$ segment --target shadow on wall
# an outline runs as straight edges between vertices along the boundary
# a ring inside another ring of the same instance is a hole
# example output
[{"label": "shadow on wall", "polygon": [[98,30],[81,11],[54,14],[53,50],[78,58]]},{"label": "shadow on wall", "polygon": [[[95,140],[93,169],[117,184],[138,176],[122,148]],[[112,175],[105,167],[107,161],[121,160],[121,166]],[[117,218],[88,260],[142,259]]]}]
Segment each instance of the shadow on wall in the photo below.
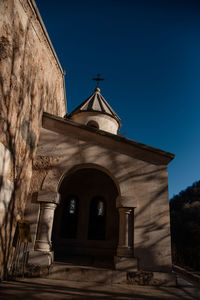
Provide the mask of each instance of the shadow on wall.
[{"label": "shadow on wall", "polygon": [[[116,155],[107,150],[103,149],[96,154],[94,150],[91,155],[89,155],[91,146],[85,142],[81,142],[79,147],[75,147],[72,145],[66,144],[66,137],[63,137],[63,143],[56,144],[54,135],[51,136],[44,136],[40,145],[41,149],[46,149],[45,146],[52,145],[51,152],[47,152],[47,155],[51,155],[52,151],[58,161],[48,159],[48,164],[45,156],[37,159],[41,162],[37,164],[37,169],[34,176],[38,177],[39,172],[43,170],[44,166],[46,171],[41,178],[39,189],[46,189],[47,187],[55,190],[55,187],[48,186],[48,181],[46,179],[50,173],[55,171],[53,176],[60,178],[63,171],[62,167],[67,164],[68,157],[66,158],[63,156],[59,158],[58,155],[64,151],[69,152],[71,162],[76,162],[77,158],[81,156],[81,162],[87,164],[89,156],[89,161],[101,164],[101,160],[109,161],[110,169],[114,170],[113,173],[118,175],[118,179],[120,183],[130,181],[135,183],[135,186],[142,183],[144,189],[143,194],[148,193],[148,203],[144,200],[144,206],[141,200],[140,207],[135,209],[135,218],[140,219],[145,219],[145,222],[135,222],[135,233],[140,235],[140,240],[135,243],[135,255],[139,260],[139,266],[141,270],[160,271],[171,271],[170,246],[170,229],[168,204],[166,203],[168,195],[168,190],[166,174],[166,166],[158,166],[141,168],[141,164],[145,165],[143,161],[131,171],[130,165],[124,163],[123,167],[128,171],[124,172],[121,168],[121,163]],[[152,186],[151,190],[145,190],[145,187],[147,187]],[[45,159],[45,164],[41,163],[42,159]],[[159,248],[158,244],[162,244],[162,248]],[[165,257],[162,264],[162,256],[166,256]],[[156,264],[161,266],[159,267],[155,267]],[[154,187],[156,181],[156,189]]]},{"label": "shadow on wall", "polygon": [[[30,18],[24,28],[21,22],[20,17],[15,8],[15,0],[9,10],[12,16],[12,23],[4,24],[6,29],[5,34],[0,37],[0,97],[1,101],[0,106],[0,125],[3,129],[1,133],[1,143],[9,150],[10,156],[10,169],[9,174],[1,174],[3,178],[0,189],[2,193],[6,180],[9,180],[12,184],[9,200],[2,197],[1,201],[2,219],[0,234],[1,241],[0,246],[1,255],[0,258],[0,264],[2,272],[0,277],[5,279],[9,266],[11,263],[14,250],[12,246],[12,242],[16,225],[16,220],[23,218],[25,205],[28,193],[31,175],[32,175],[32,162],[35,155],[43,109],[47,102],[54,103],[56,112],[58,110],[56,101],[54,101],[56,92],[55,88],[50,86],[45,79],[44,74],[40,72],[41,68],[41,60],[37,60],[37,57],[33,57],[30,47],[33,40],[31,34],[31,23]],[[89,146],[85,143],[81,143],[80,148],[71,155],[71,160],[76,160],[77,156],[82,155],[82,163],[87,163],[85,155]],[[120,173],[120,166],[116,156],[110,154],[109,159],[113,169],[116,173]],[[128,172],[128,175],[119,177],[120,183],[134,178],[139,181],[141,174],[135,175],[135,170],[134,173]],[[100,154],[91,156],[91,161],[98,163],[101,156],[108,156],[108,152],[106,151]],[[157,175],[153,172],[145,173],[146,181],[153,180]],[[152,198],[152,203],[156,202],[162,195],[165,191],[161,191]],[[41,179],[40,188],[49,171],[44,171]],[[151,226],[158,229],[157,221],[152,221]],[[2,161],[3,171],[7,161],[3,159]],[[148,211],[149,207],[147,206],[142,209]],[[147,234],[149,229],[145,230],[143,235]],[[137,217],[142,213],[141,209]],[[70,150],[66,148],[65,151]]]},{"label": "shadow on wall", "polygon": [[[12,17],[9,24],[9,16],[4,22],[2,28],[2,36],[0,36],[0,106],[1,143],[9,152],[9,168],[8,172],[3,172],[8,161],[1,157],[1,177],[2,175],[0,190],[1,199],[0,208],[1,212],[0,245],[0,278],[5,278],[9,267],[11,263],[13,254],[12,241],[16,225],[16,220],[23,218],[25,203],[28,193],[32,170],[32,162],[38,141],[39,131],[41,124],[43,108],[45,103],[45,98],[55,103],[55,89],[49,87],[44,75],[41,71],[41,65],[37,57],[34,57],[30,48],[30,41],[32,41],[32,32],[31,19],[28,20],[24,28],[22,24],[18,13],[15,6],[15,1],[9,2],[9,13]],[[1,6],[7,5],[2,2]]]}]

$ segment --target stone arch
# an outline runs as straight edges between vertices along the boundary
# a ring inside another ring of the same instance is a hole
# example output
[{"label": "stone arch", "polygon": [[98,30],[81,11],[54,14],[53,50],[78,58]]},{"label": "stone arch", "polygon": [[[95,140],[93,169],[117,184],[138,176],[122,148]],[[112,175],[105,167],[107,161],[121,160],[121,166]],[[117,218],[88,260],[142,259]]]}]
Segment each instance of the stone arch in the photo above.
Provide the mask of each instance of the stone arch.
[{"label": "stone arch", "polygon": [[[65,260],[66,257],[70,255],[87,255],[95,257],[105,256],[113,258],[116,253],[118,240],[119,226],[118,214],[116,206],[116,201],[120,192],[120,188],[116,180],[110,171],[98,165],[92,164],[81,164],[73,167],[62,175],[59,181],[57,189],[61,196],[61,200],[55,212],[53,231],[52,237],[53,247],[55,254],[55,258],[59,260]],[[73,238],[69,238],[70,234],[64,231],[68,231],[70,227],[66,220],[67,216],[66,211],[66,198],[67,200],[70,194],[79,199],[79,214],[76,235],[73,231]],[[90,228],[91,204],[95,197],[103,200],[106,208],[106,215],[97,217],[96,228],[97,234],[95,239],[95,232],[91,232]],[[105,222],[105,235],[99,228]],[[62,229],[64,225],[66,229]]]},{"label": "stone arch", "polygon": [[85,169],[90,168],[99,170],[103,172],[109,176],[111,178],[115,185],[118,191],[118,195],[121,196],[121,190],[120,185],[118,181],[114,175],[108,169],[97,164],[91,163],[86,163],[82,164],[79,164],[75,165],[68,170],[63,173],[60,177],[55,183],[57,186],[56,190],[59,192],[59,189],[62,182],[64,178],[65,177],[72,174],[77,171],[81,169]]},{"label": "stone arch", "polygon": [[55,168],[49,171],[44,180],[41,187],[41,190],[52,192],[59,192],[59,188],[62,181],[65,176],[74,172],[79,169],[84,168],[94,168],[100,170],[105,173],[112,178],[112,179],[118,190],[119,197],[118,198],[122,196],[126,196],[127,185],[126,181],[119,181],[117,177],[115,175],[111,168],[106,168],[105,166],[101,166],[97,164],[93,163],[81,163],[81,164],[66,166],[62,168]]}]

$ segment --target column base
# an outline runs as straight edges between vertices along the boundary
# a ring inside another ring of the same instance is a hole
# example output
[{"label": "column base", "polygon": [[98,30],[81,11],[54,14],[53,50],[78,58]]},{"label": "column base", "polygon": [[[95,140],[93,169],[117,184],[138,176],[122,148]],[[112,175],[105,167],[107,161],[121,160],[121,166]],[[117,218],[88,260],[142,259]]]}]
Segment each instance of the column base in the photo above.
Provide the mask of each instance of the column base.
[{"label": "column base", "polygon": [[138,270],[138,262],[137,258],[131,257],[120,257],[116,256],[114,257],[114,261],[115,269],[117,270],[130,272],[134,272]]},{"label": "column base", "polygon": [[35,252],[36,251],[51,252],[50,251],[51,246],[49,242],[44,240],[36,240],[34,250],[35,248]]},{"label": "column base", "polygon": [[117,249],[117,256],[120,257],[128,257],[132,258],[133,256],[133,247],[126,247],[128,246],[122,247],[118,246]]},{"label": "column base", "polygon": [[54,252],[52,251],[47,252],[41,251],[35,251],[31,250],[33,251],[29,251],[28,256],[28,263],[29,265],[44,266],[49,266],[53,263],[54,259]]}]

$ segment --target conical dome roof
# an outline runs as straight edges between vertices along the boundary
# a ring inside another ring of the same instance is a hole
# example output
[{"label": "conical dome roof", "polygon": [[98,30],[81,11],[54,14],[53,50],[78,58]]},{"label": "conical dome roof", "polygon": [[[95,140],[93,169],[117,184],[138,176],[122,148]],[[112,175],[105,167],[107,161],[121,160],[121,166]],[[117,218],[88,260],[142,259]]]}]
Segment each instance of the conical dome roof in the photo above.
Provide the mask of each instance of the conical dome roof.
[{"label": "conical dome roof", "polygon": [[97,86],[94,91],[94,93],[76,108],[72,111],[68,118],[75,122],[86,125],[90,127],[91,127],[109,132],[114,134],[118,134],[117,133],[121,126],[121,120],[107,102],[100,92],[100,88]]},{"label": "conical dome roof", "polygon": [[111,107],[107,102],[100,92],[100,88],[98,87],[96,87],[93,94],[82,103],[70,113],[69,118],[73,115],[82,112],[96,112],[109,115],[110,116],[116,119],[120,126],[121,122],[121,120],[120,119]]}]

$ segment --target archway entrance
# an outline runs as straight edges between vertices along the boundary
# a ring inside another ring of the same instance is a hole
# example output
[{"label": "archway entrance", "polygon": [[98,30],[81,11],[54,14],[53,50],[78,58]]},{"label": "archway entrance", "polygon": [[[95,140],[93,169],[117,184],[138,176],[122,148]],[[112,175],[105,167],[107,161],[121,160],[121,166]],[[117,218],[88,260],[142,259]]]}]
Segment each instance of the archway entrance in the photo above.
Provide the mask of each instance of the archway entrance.
[{"label": "archway entrance", "polygon": [[116,208],[116,199],[118,195],[118,190],[112,178],[101,170],[90,168],[83,168],[85,169],[80,169],[66,176],[63,180],[60,187],[59,192],[61,195],[61,201],[56,210],[55,213],[52,238],[52,242],[55,258],[55,260],[66,261],[73,256],[88,258],[88,260],[104,258],[104,260],[114,258],[118,240],[118,214]]}]

